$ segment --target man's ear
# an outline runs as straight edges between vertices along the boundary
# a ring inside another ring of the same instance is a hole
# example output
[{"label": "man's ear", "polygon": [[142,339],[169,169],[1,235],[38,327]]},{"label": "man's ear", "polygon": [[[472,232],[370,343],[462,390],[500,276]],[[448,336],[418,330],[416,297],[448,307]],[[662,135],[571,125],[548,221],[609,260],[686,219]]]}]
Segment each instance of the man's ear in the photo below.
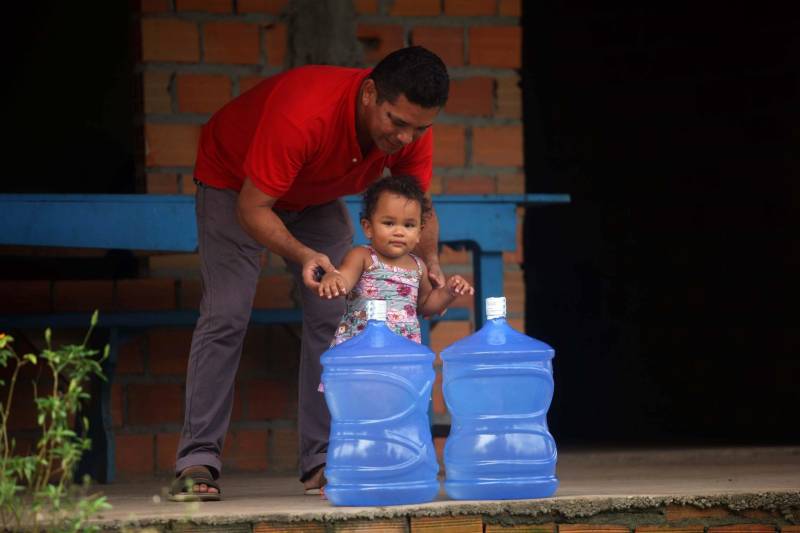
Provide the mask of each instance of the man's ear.
[{"label": "man's ear", "polygon": [[365,218],[362,218],[360,222],[361,222],[361,226],[364,234],[366,238],[371,240],[372,238],[372,228],[371,224],[369,220]]},{"label": "man's ear", "polygon": [[375,83],[371,78],[366,78],[363,83],[363,88],[361,93],[362,105],[367,106],[376,102],[377,98],[377,89]]}]

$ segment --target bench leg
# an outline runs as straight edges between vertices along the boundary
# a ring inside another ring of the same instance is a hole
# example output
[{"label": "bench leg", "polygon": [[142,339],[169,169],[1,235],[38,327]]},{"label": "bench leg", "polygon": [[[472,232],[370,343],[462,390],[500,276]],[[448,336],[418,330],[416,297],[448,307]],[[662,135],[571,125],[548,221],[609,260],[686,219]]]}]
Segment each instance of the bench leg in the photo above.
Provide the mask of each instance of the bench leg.
[{"label": "bench leg", "polygon": [[501,252],[486,252],[477,248],[473,250],[473,263],[475,283],[475,323],[476,330],[480,329],[486,320],[485,311],[485,299],[488,297],[497,297],[504,296],[503,287],[503,265]]}]

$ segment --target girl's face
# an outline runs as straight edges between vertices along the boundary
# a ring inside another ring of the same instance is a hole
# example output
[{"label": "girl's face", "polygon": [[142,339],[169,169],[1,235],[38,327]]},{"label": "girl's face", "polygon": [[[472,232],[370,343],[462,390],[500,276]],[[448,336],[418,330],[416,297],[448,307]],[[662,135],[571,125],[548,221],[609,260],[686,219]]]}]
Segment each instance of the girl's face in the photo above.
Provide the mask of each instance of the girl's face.
[{"label": "girl's face", "polygon": [[402,257],[412,251],[420,241],[421,227],[421,206],[418,202],[392,192],[386,191],[380,194],[374,211],[370,218],[361,220],[364,233],[378,253],[387,258],[396,259]]}]

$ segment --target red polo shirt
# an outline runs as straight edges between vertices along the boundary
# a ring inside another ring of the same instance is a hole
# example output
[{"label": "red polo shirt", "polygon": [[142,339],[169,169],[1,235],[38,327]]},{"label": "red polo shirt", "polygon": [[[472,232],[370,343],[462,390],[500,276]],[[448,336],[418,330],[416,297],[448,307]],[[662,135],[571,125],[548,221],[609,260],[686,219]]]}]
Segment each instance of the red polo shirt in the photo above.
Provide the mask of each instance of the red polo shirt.
[{"label": "red polo shirt", "polygon": [[275,207],[294,211],[331,201],[344,195],[360,193],[388,167],[395,175],[412,175],[418,177],[424,190],[428,189],[432,173],[432,131],[428,132],[396,153],[389,155],[375,148],[365,155],[361,153],[356,134],[356,101],[361,82],[369,75],[369,70],[324,66],[307,66],[290,70],[267,79],[221,108],[202,129],[195,169],[196,178],[213,187],[240,190],[247,175],[262,192],[279,199]]}]

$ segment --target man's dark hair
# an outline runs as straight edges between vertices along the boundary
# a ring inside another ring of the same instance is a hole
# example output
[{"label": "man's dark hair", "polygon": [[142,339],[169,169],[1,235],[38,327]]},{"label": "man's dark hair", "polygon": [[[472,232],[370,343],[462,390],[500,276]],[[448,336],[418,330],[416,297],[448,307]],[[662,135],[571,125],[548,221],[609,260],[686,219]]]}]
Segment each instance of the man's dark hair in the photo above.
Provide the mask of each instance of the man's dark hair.
[{"label": "man's dark hair", "polygon": [[374,213],[381,193],[388,192],[400,195],[411,201],[415,201],[419,203],[421,207],[421,222],[424,224],[432,209],[429,201],[422,189],[417,178],[410,176],[399,176],[388,176],[373,182],[363,194],[363,209],[359,218],[369,220]]},{"label": "man's dark hair", "polygon": [[428,109],[444,106],[447,100],[449,89],[449,78],[445,64],[436,54],[420,46],[412,46],[397,50],[389,54],[376,65],[369,76],[375,83],[377,90],[378,104],[386,100],[392,103],[402,94],[412,103]]}]

